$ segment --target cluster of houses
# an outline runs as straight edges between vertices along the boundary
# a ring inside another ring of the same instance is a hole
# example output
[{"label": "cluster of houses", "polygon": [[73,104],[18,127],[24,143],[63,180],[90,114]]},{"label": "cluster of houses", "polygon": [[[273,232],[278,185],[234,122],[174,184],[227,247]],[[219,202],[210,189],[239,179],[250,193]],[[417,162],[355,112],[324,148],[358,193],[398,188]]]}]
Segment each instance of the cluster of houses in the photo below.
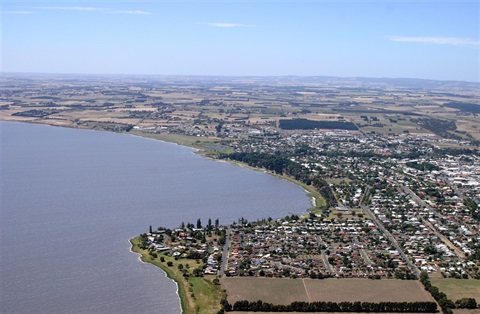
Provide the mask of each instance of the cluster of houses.
[{"label": "cluster of houses", "polygon": [[203,262],[202,268],[204,274],[212,275],[216,275],[220,272],[222,247],[218,242],[218,233],[225,227],[219,227],[207,229],[208,228],[196,228],[189,226],[184,226],[172,230],[161,227],[146,234],[150,249],[159,253],[164,252],[175,258],[185,258],[192,259]]},{"label": "cluster of houses", "polygon": [[410,271],[398,253],[369,219],[358,217],[352,217],[348,219],[325,220],[310,214],[310,218],[294,219],[288,217],[271,222],[267,222],[244,225],[234,225],[231,234],[227,267],[227,275],[234,276],[262,276],[271,277],[316,278],[337,277],[402,278]]},{"label": "cluster of houses", "polygon": [[[465,204],[465,199],[472,199],[478,206],[480,197],[480,156],[474,154],[466,155],[462,154],[442,155],[433,153],[440,141],[434,137],[409,135],[386,138],[381,136],[341,130],[321,132],[317,131],[303,132],[294,132],[273,142],[243,142],[236,147],[238,152],[291,153],[290,159],[326,179],[339,203],[337,209],[349,213],[351,209],[358,210],[365,195],[364,204],[369,206],[377,218],[390,232],[401,245],[410,259],[420,270],[431,271],[439,271],[446,276],[469,278],[480,278],[479,266],[480,252],[480,209],[468,208]],[[435,170],[421,170],[406,166],[409,162],[430,164],[435,166]],[[420,157],[414,159],[407,157],[416,153],[428,154],[428,158]],[[308,147],[308,154],[294,154],[298,149]]]},{"label": "cluster of houses", "polygon": [[[237,152],[261,152],[275,154],[281,152],[305,168],[327,180],[338,202],[338,207],[321,215],[298,219],[285,218],[268,222],[233,225],[230,238],[228,260],[224,262],[226,276],[309,277],[313,278],[336,277],[409,278],[412,271],[411,266],[429,272],[441,272],[445,277],[466,278],[480,278],[480,210],[467,207],[465,200],[469,199],[478,205],[480,196],[480,156],[473,154],[436,155],[432,153],[438,140],[432,137],[407,135],[390,138],[353,131],[338,130],[321,132],[317,131],[295,132],[270,140],[244,140],[233,143]],[[205,273],[218,275],[220,268],[220,247],[217,243],[190,241],[194,238],[184,229],[175,230],[175,240],[168,246],[171,253],[186,257],[192,251],[201,253],[205,263]],[[410,165],[429,164],[431,169],[419,169]],[[428,158],[420,156],[412,158],[417,153],[428,154]],[[299,154],[298,149],[309,150],[304,154]],[[381,224],[388,232],[378,228],[377,222]],[[374,217],[366,215],[365,206]],[[166,249],[160,246],[157,250]]]}]

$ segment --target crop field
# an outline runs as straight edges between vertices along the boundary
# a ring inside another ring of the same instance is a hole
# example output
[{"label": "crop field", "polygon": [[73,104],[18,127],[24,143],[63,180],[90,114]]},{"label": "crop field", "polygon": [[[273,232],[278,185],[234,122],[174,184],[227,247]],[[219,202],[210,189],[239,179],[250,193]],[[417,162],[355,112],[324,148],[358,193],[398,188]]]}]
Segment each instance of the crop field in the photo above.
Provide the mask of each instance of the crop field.
[{"label": "crop field", "polygon": [[[270,314],[273,312],[259,312],[239,311],[238,311],[227,312],[230,314]],[[480,314],[480,309],[479,311],[473,310],[456,310],[455,309],[454,314]],[[321,312],[323,314],[350,314],[353,312]],[[397,313],[392,313],[386,312],[378,313],[372,312],[368,312],[368,314],[399,314]],[[297,314],[300,312],[280,312],[283,314]],[[319,312],[302,312],[302,314],[318,314]],[[354,312],[357,314],[367,314],[367,312]],[[409,314],[406,312],[404,312],[404,314]],[[411,313],[414,314],[418,314],[416,313]]]},{"label": "crop field", "polygon": [[[452,311],[454,312],[452,313],[456,314],[480,314],[480,309],[456,309]],[[241,314],[246,314],[249,312],[241,312]],[[262,314],[259,312],[255,313],[258,314]],[[237,312],[231,312],[233,314]]]},{"label": "crop field", "polygon": [[326,279],[322,280],[308,279],[281,279],[236,277],[234,278],[225,278],[221,279],[221,283],[227,291],[228,297],[228,301],[232,304],[240,300],[245,300],[254,301],[259,300],[274,304],[289,304],[294,301],[312,302],[319,301],[326,301],[337,302],[348,301],[352,302],[356,301],[367,302],[399,302],[434,301],[430,295],[423,287],[419,281],[407,280],[380,280],[358,279]]}]

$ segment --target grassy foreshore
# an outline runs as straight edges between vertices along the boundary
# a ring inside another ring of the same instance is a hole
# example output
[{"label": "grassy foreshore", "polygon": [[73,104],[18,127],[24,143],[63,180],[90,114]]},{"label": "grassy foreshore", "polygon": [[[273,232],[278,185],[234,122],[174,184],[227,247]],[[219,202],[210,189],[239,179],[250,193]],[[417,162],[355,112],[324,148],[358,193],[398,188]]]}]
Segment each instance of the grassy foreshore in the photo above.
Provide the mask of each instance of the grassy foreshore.
[{"label": "grassy foreshore", "polygon": [[169,133],[153,133],[138,131],[133,130],[128,133],[134,135],[142,137],[154,139],[172,143],[197,149],[199,153],[207,157],[211,157],[220,151],[224,152],[224,153],[233,151],[228,148],[224,150],[215,149],[214,147],[222,145],[221,140],[217,138],[203,137],[199,137],[179,134]]},{"label": "grassy foreshore", "polygon": [[[139,236],[130,240],[132,247],[132,251],[141,255],[141,260],[159,267],[167,274],[167,276],[176,282],[182,309],[182,313],[187,314],[207,314],[216,313],[221,309],[220,301],[226,297],[224,291],[219,284],[215,284],[215,276],[211,276],[197,277],[193,276],[193,270],[202,266],[197,260],[183,259],[179,259],[160,253],[150,254],[149,250],[141,248],[142,242]],[[185,272],[189,276],[184,276]]]}]

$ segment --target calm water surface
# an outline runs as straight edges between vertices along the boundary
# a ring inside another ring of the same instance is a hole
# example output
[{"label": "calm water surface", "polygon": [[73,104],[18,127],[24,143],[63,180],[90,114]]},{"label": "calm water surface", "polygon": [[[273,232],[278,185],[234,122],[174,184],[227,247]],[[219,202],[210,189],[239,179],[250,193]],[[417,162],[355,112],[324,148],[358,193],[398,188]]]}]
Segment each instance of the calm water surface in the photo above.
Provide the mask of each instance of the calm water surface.
[{"label": "calm water surface", "polygon": [[174,282],[165,277],[163,272],[154,266],[140,262],[137,255],[130,252],[129,238],[147,231],[149,225],[173,227],[179,226],[182,221],[195,223],[198,217],[204,222],[219,218],[221,223],[227,224],[243,216],[248,219],[283,216],[289,213],[303,213],[309,205],[309,201],[300,187],[266,174],[206,159],[194,154],[192,149],[142,138],[111,133],[59,128],[39,125],[0,122],[1,142],[0,192],[1,208],[1,268],[1,313],[180,313],[180,307]]}]

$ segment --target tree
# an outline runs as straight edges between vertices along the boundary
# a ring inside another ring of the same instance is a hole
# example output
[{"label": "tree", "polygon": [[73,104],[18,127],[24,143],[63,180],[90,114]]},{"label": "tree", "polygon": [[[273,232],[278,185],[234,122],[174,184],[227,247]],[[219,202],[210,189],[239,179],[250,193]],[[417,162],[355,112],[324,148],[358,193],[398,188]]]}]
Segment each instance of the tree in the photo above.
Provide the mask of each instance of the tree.
[{"label": "tree", "polygon": [[218,228],[219,226],[219,221],[218,217],[215,221],[215,228]]},{"label": "tree", "polygon": [[199,219],[201,218],[197,219],[197,221],[196,225],[197,229],[201,229],[202,227],[201,220]]},{"label": "tree", "polygon": [[195,268],[193,271],[193,275],[197,277],[202,277],[203,275],[203,269],[201,268]]},{"label": "tree", "polygon": [[476,300],[473,298],[463,298],[461,299],[456,301],[455,304],[458,308],[471,309],[476,309],[478,305],[477,304]]}]

